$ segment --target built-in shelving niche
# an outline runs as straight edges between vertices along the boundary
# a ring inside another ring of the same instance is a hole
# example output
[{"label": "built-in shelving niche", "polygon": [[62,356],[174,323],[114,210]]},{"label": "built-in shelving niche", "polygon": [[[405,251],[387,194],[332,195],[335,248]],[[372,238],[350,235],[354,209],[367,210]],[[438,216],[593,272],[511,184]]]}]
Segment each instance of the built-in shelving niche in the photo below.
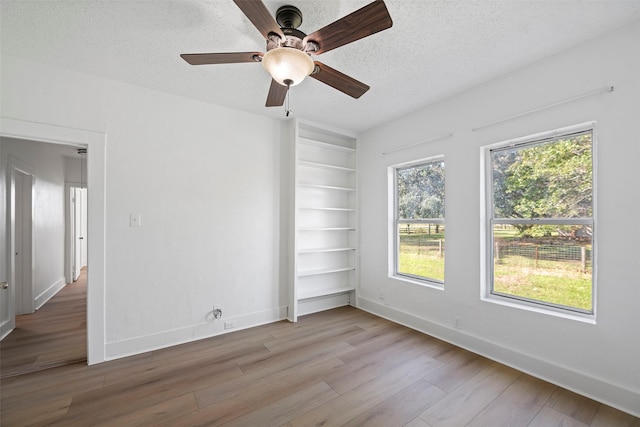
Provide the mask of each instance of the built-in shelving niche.
[{"label": "built-in shelving niche", "polygon": [[294,178],[295,185],[293,257],[294,261],[292,309],[289,314],[290,320],[297,321],[297,316],[350,304],[356,300],[354,294],[357,278],[356,155],[356,140],[354,136],[298,121],[295,125],[294,136],[295,167]]}]

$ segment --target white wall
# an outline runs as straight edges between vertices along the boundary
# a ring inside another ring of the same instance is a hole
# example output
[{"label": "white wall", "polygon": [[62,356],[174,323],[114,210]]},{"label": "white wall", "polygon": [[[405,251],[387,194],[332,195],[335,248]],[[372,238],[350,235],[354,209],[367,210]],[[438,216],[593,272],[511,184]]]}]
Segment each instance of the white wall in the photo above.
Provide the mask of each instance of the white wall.
[{"label": "white wall", "polygon": [[[638,258],[640,203],[639,133],[640,107],[640,23],[584,44],[366,132],[359,140],[359,165],[361,282],[359,289],[359,306],[463,346],[638,415],[640,411],[640,335],[640,289],[638,277]],[[481,193],[480,148],[489,144],[593,120],[597,121],[598,144],[597,149],[597,323],[591,324],[481,301]],[[444,153],[446,164],[446,274],[444,291],[388,278],[388,217],[387,170],[391,165]],[[568,98],[607,85],[615,85],[614,93],[596,95],[472,132],[474,126]],[[453,132],[450,138],[383,155],[383,151]],[[462,330],[453,329],[454,316],[460,316]]]},{"label": "white wall", "polygon": [[[281,264],[280,254],[281,122],[42,64],[14,57],[2,55],[2,116],[18,119],[106,133],[106,151],[105,344],[105,359],[149,350],[223,332],[222,321],[212,321],[210,314],[214,303],[222,305],[224,319],[237,319],[238,329],[280,319],[286,316],[286,283],[280,284]],[[141,227],[129,227],[130,214],[141,214]]]},{"label": "white wall", "polygon": [[[33,206],[34,205],[33,227],[34,253],[33,308],[39,308],[58,291],[65,285],[64,268],[64,249],[65,225],[64,192],[65,160],[58,146],[51,144],[45,144],[8,138],[1,138],[2,150],[0,160],[3,170],[7,170],[9,163],[9,158],[13,157],[29,166],[35,177]],[[9,179],[8,173],[4,171],[3,178]]]}]

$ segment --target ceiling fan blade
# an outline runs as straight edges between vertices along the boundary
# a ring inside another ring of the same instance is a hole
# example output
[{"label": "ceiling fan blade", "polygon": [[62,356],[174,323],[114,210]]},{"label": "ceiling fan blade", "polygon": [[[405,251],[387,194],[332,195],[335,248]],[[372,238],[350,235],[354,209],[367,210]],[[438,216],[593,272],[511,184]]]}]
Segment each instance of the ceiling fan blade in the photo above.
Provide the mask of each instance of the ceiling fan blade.
[{"label": "ceiling fan blade", "polygon": [[315,42],[318,46],[318,50],[311,53],[316,54],[320,54],[371,35],[380,31],[390,28],[393,23],[386,6],[383,0],[377,0],[368,5],[306,36],[303,43],[310,42]]},{"label": "ceiling fan blade", "polygon": [[233,0],[234,2],[242,11],[253,24],[258,29],[265,39],[269,39],[269,34],[274,33],[284,40],[285,36],[277,22],[261,0]]},{"label": "ceiling fan blade", "polygon": [[235,52],[231,53],[208,53],[186,54],[179,55],[187,62],[192,65],[223,64],[253,62],[261,62],[255,58],[257,57],[262,57],[263,53],[259,52]]},{"label": "ceiling fan blade", "polygon": [[352,97],[357,99],[370,89],[369,86],[326,65],[318,61],[315,60],[316,70],[309,76],[324,83]]},{"label": "ceiling fan blade", "polygon": [[284,104],[285,98],[288,91],[288,87],[281,85],[272,79],[271,84],[267,98],[266,107],[281,106]]}]

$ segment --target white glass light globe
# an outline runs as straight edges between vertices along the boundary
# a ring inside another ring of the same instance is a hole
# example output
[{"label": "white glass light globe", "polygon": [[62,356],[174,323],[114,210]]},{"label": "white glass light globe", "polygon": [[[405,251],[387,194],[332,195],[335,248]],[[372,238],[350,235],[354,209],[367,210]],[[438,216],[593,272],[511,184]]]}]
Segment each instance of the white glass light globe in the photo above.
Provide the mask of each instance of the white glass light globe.
[{"label": "white glass light globe", "polygon": [[262,60],[262,64],[276,82],[284,86],[295,86],[304,80],[314,69],[314,63],[309,55],[297,49],[288,47],[279,47],[271,50],[264,54]]}]

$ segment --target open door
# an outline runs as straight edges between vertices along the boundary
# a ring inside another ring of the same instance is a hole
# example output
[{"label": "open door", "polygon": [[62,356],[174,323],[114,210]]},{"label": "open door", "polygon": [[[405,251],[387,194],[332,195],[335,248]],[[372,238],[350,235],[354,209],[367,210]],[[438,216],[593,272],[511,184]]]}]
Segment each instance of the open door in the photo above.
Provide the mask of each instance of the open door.
[{"label": "open door", "polygon": [[[6,210],[6,195],[5,186],[6,188],[5,174],[1,172],[0,177],[0,242],[3,242],[0,245],[0,340],[10,333],[15,327],[15,315],[13,309],[13,304],[9,304],[13,297],[12,290],[9,285],[9,272],[7,264],[7,255],[6,251],[8,246],[4,243],[8,241],[8,236]],[[2,148],[2,142],[0,139],[0,152]],[[5,172],[1,164],[0,171]]]},{"label": "open door", "polygon": [[15,327],[15,314],[32,313],[34,309],[33,286],[34,273],[33,268],[33,191],[35,183],[35,175],[30,167],[15,157],[9,156],[8,169],[7,193],[9,200],[9,208],[6,214],[9,220],[2,223],[2,234],[8,237],[8,255],[5,259],[8,266],[2,270],[8,272],[8,276],[0,285],[0,306],[1,310],[0,327],[0,338],[5,338]]},{"label": "open door", "polygon": [[68,211],[70,216],[69,220],[71,235],[70,233],[71,267],[71,280],[75,282],[80,275],[81,269],[87,265],[87,189],[78,187],[70,187],[69,192],[69,201],[70,205]]},{"label": "open door", "polygon": [[33,198],[34,176],[14,168],[12,172],[12,189],[11,193],[13,209],[12,216],[13,231],[12,235],[13,251],[13,279],[15,295],[15,315],[32,313],[34,309],[33,282],[34,269],[33,258]]}]

